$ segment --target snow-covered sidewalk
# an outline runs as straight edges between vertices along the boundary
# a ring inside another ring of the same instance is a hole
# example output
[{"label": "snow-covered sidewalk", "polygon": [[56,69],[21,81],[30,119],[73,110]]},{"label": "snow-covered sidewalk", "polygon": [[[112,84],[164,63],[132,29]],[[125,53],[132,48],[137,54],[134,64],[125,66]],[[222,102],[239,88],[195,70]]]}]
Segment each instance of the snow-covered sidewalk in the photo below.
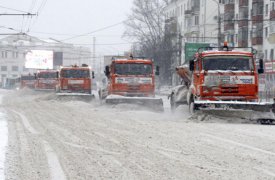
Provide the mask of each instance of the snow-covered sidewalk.
[{"label": "snow-covered sidewalk", "polygon": [[[1,107],[0,110],[0,180],[5,179],[5,170],[4,166],[5,162],[5,158],[6,148],[8,140],[8,130],[7,125],[6,114],[5,114],[3,109]],[[2,103],[2,95],[0,95],[0,106]]]}]

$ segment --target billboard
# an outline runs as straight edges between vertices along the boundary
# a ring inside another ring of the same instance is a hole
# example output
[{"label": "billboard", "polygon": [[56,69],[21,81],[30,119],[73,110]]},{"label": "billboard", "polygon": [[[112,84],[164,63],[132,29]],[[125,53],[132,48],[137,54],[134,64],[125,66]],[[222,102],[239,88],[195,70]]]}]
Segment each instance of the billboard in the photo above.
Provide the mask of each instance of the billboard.
[{"label": "billboard", "polygon": [[30,50],[26,55],[25,60],[26,58],[25,64],[25,68],[43,69],[53,69],[53,51],[41,50]]},{"label": "billboard", "polygon": [[194,58],[194,54],[198,51],[199,48],[204,47],[208,47],[211,45],[208,43],[190,43],[186,42],[185,45],[185,62],[188,62]]}]

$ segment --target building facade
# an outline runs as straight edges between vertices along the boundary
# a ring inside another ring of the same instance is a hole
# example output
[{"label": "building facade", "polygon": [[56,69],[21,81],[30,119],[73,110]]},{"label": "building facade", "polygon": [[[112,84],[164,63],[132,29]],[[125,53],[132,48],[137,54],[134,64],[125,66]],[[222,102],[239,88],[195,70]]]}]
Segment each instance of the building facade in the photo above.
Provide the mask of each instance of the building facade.
[{"label": "building facade", "polygon": [[37,69],[29,69],[25,68],[25,64],[26,60],[25,57],[27,53],[32,50],[46,50],[53,51],[54,55],[54,69],[57,69],[60,65],[65,66],[86,64],[91,65],[92,61],[91,50],[86,47],[77,47],[71,44],[66,44],[52,39],[42,40],[38,38],[32,36],[24,35],[13,35],[4,38],[0,40],[0,83],[4,81],[5,78],[15,78],[19,77],[23,74],[27,74],[31,73],[31,74],[37,71]]},{"label": "building facade", "polygon": [[185,49],[187,43],[199,43],[197,44],[207,43],[217,45],[219,37],[222,41],[224,39],[222,22],[223,20],[224,4],[219,2],[215,0],[172,0],[165,9],[165,36],[171,40],[172,45],[177,50],[172,57],[171,62],[171,67],[172,85],[178,84],[179,81],[178,76],[175,72],[175,67],[182,64],[188,63],[186,56]]}]

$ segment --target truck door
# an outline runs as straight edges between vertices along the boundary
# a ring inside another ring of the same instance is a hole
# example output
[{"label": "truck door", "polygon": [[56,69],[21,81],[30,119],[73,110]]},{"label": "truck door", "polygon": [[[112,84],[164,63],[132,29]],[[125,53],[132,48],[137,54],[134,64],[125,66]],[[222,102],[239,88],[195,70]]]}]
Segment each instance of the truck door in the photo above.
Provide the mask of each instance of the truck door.
[{"label": "truck door", "polygon": [[200,91],[199,93],[200,79],[200,68],[199,61],[200,63],[199,59],[196,59],[194,65],[194,74],[193,79],[194,77],[194,83],[195,91],[196,95],[199,95]]}]

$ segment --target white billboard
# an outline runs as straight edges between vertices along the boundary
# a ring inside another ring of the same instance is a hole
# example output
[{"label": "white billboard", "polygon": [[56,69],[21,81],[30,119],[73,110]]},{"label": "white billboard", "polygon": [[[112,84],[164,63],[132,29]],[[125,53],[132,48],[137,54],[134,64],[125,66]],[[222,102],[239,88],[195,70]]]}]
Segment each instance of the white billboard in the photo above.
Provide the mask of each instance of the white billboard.
[{"label": "white billboard", "polygon": [[43,69],[53,69],[53,51],[41,50],[32,50],[27,53],[25,58],[26,60],[25,64],[25,68]]}]

